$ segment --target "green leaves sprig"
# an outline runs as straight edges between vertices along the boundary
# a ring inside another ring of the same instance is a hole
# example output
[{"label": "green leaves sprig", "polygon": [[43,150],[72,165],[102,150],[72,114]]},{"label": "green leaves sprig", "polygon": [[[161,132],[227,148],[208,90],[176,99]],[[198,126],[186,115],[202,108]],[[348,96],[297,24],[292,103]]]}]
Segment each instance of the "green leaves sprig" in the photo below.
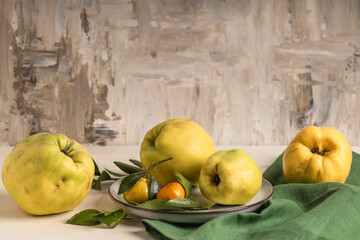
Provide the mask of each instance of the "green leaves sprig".
[{"label": "green leaves sprig", "polygon": [[154,164],[151,164],[149,168],[148,169],[144,171],[144,170],[136,172],[130,174],[122,180],[118,191],[118,195],[122,194],[123,193],[132,187],[140,178],[149,176],[152,169],[158,165],[166,161],[173,159],[172,157],[160,161]]},{"label": "green leaves sprig", "polygon": [[93,158],[93,160],[95,167],[95,174],[94,174],[97,179],[94,178],[93,181],[92,185],[92,189],[97,190],[102,190],[101,183],[105,181],[115,181],[121,178],[130,174],[141,172],[144,172],[140,161],[132,159],[128,159],[134,166],[132,165],[116,161],[114,161],[114,164],[124,172],[125,172],[125,174],[121,173],[118,173],[105,168],[106,169],[101,172],[100,173],[99,168]]},{"label": "green leaves sprig", "polygon": [[[98,176],[98,178],[93,180],[92,188],[96,190],[101,190],[101,183],[105,181],[114,181],[119,179],[122,177],[126,176],[121,182],[120,187],[119,185],[118,195],[122,194],[133,186],[140,178],[144,177],[151,178],[152,177],[150,173],[153,168],[162,163],[169,160],[174,159],[171,157],[150,165],[150,167],[146,170],[143,169],[140,161],[132,159],[128,159],[133,165],[128,164],[122,162],[114,161],[114,164],[124,172],[127,174],[121,174],[111,171],[105,168],[100,174],[99,168],[94,160],[93,160],[95,167],[95,176]],[[158,189],[158,186],[154,179],[150,184],[149,190],[151,194],[150,198],[155,195]]]},{"label": "green leaves sprig", "polygon": [[98,210],[94,209],[87,209],[80,212],[76,214],[68,220],[67,221],[66,223],[70,224],[88,226],[98,225],[102,223],[105,224],[111,228],[115,228],[126,216],[126,215],[121,208],[111,212],[106,211],[102,212]]}]

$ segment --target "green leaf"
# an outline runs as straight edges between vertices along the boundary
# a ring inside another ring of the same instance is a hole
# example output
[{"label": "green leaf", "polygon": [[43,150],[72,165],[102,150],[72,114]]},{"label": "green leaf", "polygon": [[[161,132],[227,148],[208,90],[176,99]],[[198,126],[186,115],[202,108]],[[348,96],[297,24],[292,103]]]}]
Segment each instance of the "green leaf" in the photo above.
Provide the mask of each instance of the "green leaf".
[{"label": "green leaf", "polygon": [[189,198],[178,198],[170,200],[164,199],[155,199],[147,201],[141,204],[136,205],[143,208],[144,208],[156,210],[174,210],[181,211],[194,210],[198,210],[209,209],[204,207],[198,202]]},{"label": "green leaf", "polygon": [[100,176],[100,171],[98,167],[98,166],[93,158],[91,158],[93,161],[95,169],[95,174],[93,175],[97,176]]},{"label": "green leaf", "polygon": [[105,168],[106,171],[110,174],[117,177],[121,177],[126,176],[126,174],[122,174],[114,172]]},{"label": "green leaf", "polygon": [[145,175],[143,171],[142,173],[134,173],[129,175],[122,180],[120,186],[119,185],[118,195],[122,194],[123,193],[129,189],[136,184],[139,179]]},{"label": "green leaf", "polygon": [[120,168],[120,169],[126,173],[130,174],[139,172],[143,172],[144,170],[144,169],[131,165],[121,162],[114,161],[114,164]]},{"label": "green leaf", "polygon": [[130,162],[139,167],[143,169],[143,167],[140,161],[138,160],[133,159],[129,159]]},{"label": "green leaf", "polygon": [[180,207],[166,205],[169,200],[165,199],[154,199],[145,202],[141,204],[136,205],[143,208],[158,210],[177,210],[181,211],[184,210],[184,209]]},{"label": "green leaf", "polygon": [[175,207],[179,207],[185,209],[204,209],[204,208],[200,203],[195,200],[188,198],[174,198],[176,199],[169,200],[167,203],[168,206]]},{"label": "green leaf", "polygon": [[101,174],[100,178],[101,176],[101,181],[116,180],[112,178],[109,174],[109,173],[104,170],[104,172],[103,170]]},{"label": "green leaf", "polygon": [[179,183],[184,187],[185,191],[185,196],[186,198],[190,196],[192,191],[192,185],[190,181],[184,177],[181,173],[176,170],[173,171],[176,178]]},{"label": "green leaf", "polygon": [[97,179],[93,179],[92,183],[92,187],[91,187],[92,189],[101,191],[101,179],[100,177]]},{"label": "green leaf", "polygon": [[112,228],[115,228],[126,216],[126,215],[121,208],[107,214],[105,213],[101,213],[93,217],[95,219],[103,223]]},{"label": "green leaf", "polygon": [[100,176],[99,176],[97,180],[93,180],[92,189],[99,190],[101,190],[101,182],[104,181],[112,180],[116,180],[117,179],[113,179],[105,170],[103,171],[102,171]]},{"label": "green leaf", "polygon": [[98,220],[93,217],[102,213],[98,210],[94,209],[88,209],[80,212],[71,217],[70,219],[66,221],[66,223],[71,224],[88,226],[97,225],[101,223],[102,222]]},{"label": "green leaf", "polygon": [[168,158],[160,161],[156,163],[151,164],[149,168],[145,171],[145,175],[149,174],[152,169],[158,165],[166,161],[168,161],[174,158],[171,158],[173,157],[169,158]]},{"label": "green leaf", "polygon": [[94,209],[90,209],[84,210],[76,214],[68,220],[67,221],[66,223],[71,224],[88,226],[97,225],[101,223],[103,223],[112,228],[116,227],[126,216],[126,215],[121,208],[111,212],[102,212],[98,210]]},{"label": "green leaf", "polygon": [[149,198],[150,200],[155,199],[160,187],[159,186],[157,182],[156,181],[153,176],[150,177],[149,186]]}]

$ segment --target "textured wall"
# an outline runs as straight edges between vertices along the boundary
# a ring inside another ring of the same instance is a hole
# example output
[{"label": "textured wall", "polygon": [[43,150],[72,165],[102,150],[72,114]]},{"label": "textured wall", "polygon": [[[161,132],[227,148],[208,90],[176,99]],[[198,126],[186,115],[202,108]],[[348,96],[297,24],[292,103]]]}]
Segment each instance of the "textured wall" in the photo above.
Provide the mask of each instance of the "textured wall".
[{"label": "textured wall", "polygon": [[299,130],[308,125],[331,126],[343,132],[351,144],[360,146],[360,2],[355,0],[281,1],[232,0],[228,1],[164,0],[101,0],[95,1],[1,0],[0,33],[0,140],[12,145],[30,134],[41,131],[61,132],[82,142],[113,145],[130,145],[139,144],[147,130],[157,123],[170,118],[181,117],[189,118],[201,124],[212,136],[216,144],[286,145]]}]

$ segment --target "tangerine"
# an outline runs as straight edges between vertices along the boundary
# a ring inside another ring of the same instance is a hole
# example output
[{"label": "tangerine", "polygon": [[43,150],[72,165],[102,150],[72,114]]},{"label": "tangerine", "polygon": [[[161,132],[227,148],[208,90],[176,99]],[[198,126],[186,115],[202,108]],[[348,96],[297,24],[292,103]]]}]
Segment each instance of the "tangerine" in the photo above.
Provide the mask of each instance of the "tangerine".
[{"label": "tangerine", "polygon": [[137,183],[128,190],[123,193],[123,196],[126,202],[133,204],[140,204],[145,202],[149,200],[149,179],[144,178],[140,178]]},{"label": "tangerine", "polygon": [[178,182],[174,182],[167,184],[167,185],[160,189],[156,196],[157,199],[167,199],[169,200],[177,198],[185,198],[185,190],[183,186]]}]

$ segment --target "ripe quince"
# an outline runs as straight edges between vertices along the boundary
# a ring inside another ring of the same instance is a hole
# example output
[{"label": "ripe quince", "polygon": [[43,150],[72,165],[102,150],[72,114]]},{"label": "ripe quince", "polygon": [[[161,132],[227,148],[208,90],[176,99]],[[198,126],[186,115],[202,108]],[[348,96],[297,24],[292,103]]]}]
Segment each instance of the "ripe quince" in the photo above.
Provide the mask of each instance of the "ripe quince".
[{"label": "ripe quince", "polygon": [[95,170],[94,164],[86,149],[74,140],[70,139],[62,134],[39,133],[29,137],[18,143],[8,155],[2,167],[2,180],[5,187],[8,192],[17,204],[26,212],[35,215],[44,215],[58,213],[70,210],[79,205],[87,195],[90,190]]},{"label": "ripe quince", "polygon": [[193,121],[186,119],[178,118],[165,121],[155,126],[147,132],[141,145],[140,154],[141,162],[145,170],[149,168],[151,164],[154,164],[162,160],[172,157],[174,159],[162,163],[156,166],[151,172],[152,175],[161,188],[171,182],[176,182],[176,178],[174,174],[174,169],[179,172],[193,184],[197,184],[201,168],[206,159],[213,153],[215,152],[215,147],[211,137],[202,127]]},{"label": "ripe quince", "polygon": [[334,128],[328,127],[322,127],[310,126],[305,128],[296,135],[289,144],[284,153],[283,158],[283,170],[284,176],[288,183],[309,183],[332,182],[339,182],[344,183],[349,175],[352,161],[352,151],[348,142],[341,132]]},{"label": "ripe quince", "polygon": [[244,204],[253,198],[261,188],[262,182],[262,174],[255,160],[245,151],[241,149],[235,149],[231,150],[227,150],[219,151],[211,155],[206,161],[201,169],[199,181],[199,187],[202,194],[209,200],[222,205],[239,205]]}]

